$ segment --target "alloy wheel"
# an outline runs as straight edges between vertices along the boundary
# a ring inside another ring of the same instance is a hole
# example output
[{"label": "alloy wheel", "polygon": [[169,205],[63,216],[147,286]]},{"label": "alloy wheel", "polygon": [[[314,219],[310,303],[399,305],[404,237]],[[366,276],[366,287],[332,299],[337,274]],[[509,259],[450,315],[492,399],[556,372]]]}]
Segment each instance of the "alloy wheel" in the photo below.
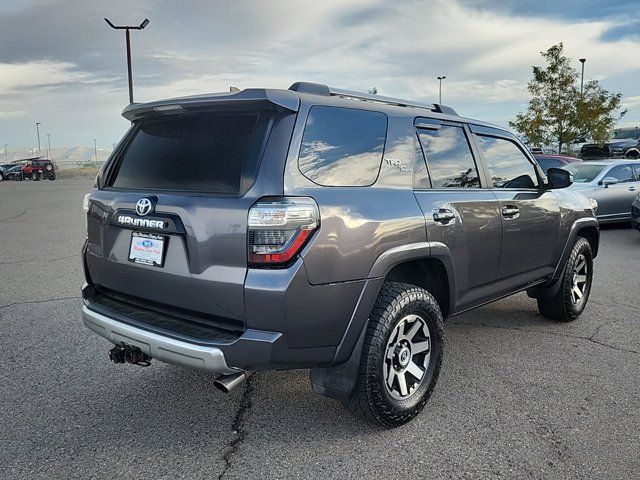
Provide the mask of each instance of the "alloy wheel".
[{"label": "alloy wheel", "polygon": [[586,296],[588,284],[588,265],[587,260],[584,254],[580,254],[577,258],[574,266],[572,276],[571,300],[574,306],[579,306],[586,300]]},{"label": "alloy wheel", "polygon": [[384,381],[387,392],[395,399],[405,400],[414,394],[420,385],[424,382],[429,365],[431,352],[431,334],[427,324],[419,315],[411,314],[401,319],[392,332],[387,345],[384,361]]}]

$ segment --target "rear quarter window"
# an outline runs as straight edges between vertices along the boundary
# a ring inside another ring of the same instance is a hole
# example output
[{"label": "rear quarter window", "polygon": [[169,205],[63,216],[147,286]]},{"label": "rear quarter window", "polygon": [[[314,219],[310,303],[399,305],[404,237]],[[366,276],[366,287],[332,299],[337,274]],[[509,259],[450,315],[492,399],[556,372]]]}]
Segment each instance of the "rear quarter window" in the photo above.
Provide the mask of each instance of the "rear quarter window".
[{"label": "rear quarter window", "polygon": [[308,178],[317,184],[325,186],[368,186],[376,181],[380,167],[385,145],[387,126],[387,116],[379,112],[337,107],[315,106],[310,109],[305,126],[299,157],[299,170]]}]

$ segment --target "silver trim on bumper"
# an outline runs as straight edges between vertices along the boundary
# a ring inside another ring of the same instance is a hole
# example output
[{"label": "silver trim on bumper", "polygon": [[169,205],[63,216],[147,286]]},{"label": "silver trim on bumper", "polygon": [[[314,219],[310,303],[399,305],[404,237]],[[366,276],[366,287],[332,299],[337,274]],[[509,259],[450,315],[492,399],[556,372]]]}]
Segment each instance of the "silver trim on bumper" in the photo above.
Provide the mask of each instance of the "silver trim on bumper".
[{"label": "silver trim on bumper", "polygon": [[223,374],[231,374],[241,372],[242,370],[227,366],[223,352],[217,348],[197,345],[177,340],[141,329],[119,322],[89,309],[85,305],[82,309],[83,322],[89,329],[113,343],[118,344],[122,342],[139,347],[144,352],[153,358],[167,363],[194,368],[203,369]]}]

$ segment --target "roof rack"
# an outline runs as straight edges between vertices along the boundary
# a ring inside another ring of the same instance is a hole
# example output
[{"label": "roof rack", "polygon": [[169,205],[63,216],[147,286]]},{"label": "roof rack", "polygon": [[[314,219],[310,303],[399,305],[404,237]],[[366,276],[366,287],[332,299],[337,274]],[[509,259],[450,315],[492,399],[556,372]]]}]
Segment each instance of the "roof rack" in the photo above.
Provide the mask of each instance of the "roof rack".
[{"label": "roof rack", "polygon": [[457,112],[451,107],[434,103],[424,103],[373,94],[363,93],[329,87],[325,85],[307,82],[295,82],[289,89],[298,92],[353,99],[363,101],[369,101],[391,105],[406,107],[424,108],[437,113],[441,113],[456,116],[458,116]]}]

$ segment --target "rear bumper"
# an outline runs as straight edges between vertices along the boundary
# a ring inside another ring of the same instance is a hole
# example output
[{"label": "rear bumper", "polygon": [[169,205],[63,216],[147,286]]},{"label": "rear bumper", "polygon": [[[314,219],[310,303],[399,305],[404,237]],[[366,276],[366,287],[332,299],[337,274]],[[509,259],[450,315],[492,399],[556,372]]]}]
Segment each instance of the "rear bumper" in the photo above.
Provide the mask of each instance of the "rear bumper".
[{"label": "rear bumper", "polygon": [[228,366],[223,352],[218,348],[211,346],[203,346],[174,339],[123,323],[91,310],[85,305],[82,309],[83,323],[91,330],[114,344],[119,344],[123,343],[139,347],[142,351],[151,357],[169,363],[194,368],[203,369],[223,374],[239,373],[240,369]]}]

